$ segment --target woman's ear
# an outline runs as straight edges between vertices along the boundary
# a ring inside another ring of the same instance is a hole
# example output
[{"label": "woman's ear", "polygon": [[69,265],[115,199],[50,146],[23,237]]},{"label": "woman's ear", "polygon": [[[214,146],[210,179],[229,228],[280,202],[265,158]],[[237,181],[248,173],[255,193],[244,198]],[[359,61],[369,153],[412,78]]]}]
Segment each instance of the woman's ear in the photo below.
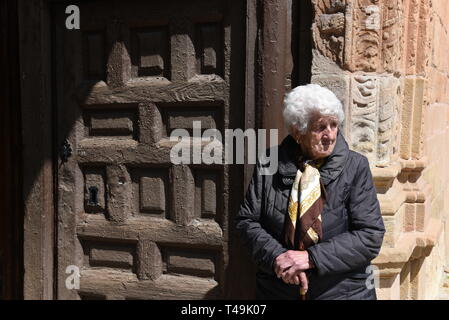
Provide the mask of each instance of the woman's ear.
[{"label": "woman's ear", "polygon": [[294,127],[293,130],[293,137],[298,145],[301,140],[301,137],[302,135],[298,128]]},{"label": "woman's ear", "polygon": [[296,126],[292,126],[291,129],[291,134],[292,136],[299,145],[300,137],[300,133],[297,127]]}]

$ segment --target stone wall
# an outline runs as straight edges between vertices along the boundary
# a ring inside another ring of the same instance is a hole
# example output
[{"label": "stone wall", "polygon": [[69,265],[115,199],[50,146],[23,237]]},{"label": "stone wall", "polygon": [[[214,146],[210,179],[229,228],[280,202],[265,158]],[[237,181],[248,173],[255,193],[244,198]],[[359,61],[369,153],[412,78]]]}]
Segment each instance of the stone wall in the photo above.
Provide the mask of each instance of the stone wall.
[{"label": "stone wall", "polygon": [[425,267],[424,274],[428,277],[426,283],[433,284],[431,288],[423,290],[424,298],[432,298],[436,292],[434,279],[441,279],[440,267],[449,265],[449,226],[448,222],[449,212],[449,171],[448,167],[449,149],[448,137],[449,133],[449,61],[448,57],[449,47],[449,2],[442,0],[432,0],[428,10],[430,21],[429,25],[430,41],[428,63],[422,72],[426,82],[426,98],[423,107],[423,153],[428,159],[428,164],[423,173],[424,180],[432,186],[431,190],[428,210],[426,214],[440,222],[442,231],[434,249],[431,253],[429,258],[425,260]]},{"label": "stone wall", "polygon": [[449,209],[449,202],[447,158],[449,154],[449,145],[444,139],[449,132],[449,98],[448,83],[449,61],[446,56],[449,49],[449,4],[443,0],[314,0],[315,16],[313,27],[313,43],[312,82],[324,85],[332,89],[344,103],[346,118],[343,130],[351,148],[366,155],[370,161],[385,224],[387,230],[380,255],[373,263],[379,267],[380,283],[377,291],[379,299],[426,299],[436,297],[444,266],[449,260],[449,232],[444,232]]}]

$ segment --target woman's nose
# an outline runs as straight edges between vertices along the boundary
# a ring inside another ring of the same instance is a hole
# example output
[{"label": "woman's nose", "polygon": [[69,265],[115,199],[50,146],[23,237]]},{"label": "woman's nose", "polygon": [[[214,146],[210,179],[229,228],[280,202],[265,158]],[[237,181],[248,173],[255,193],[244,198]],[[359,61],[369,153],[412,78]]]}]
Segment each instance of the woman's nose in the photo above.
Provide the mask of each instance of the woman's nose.
[{"label": "woman's nose", "polygon": [[323,131],[323,136],[327,136],[329,138],[334,138],[335,134],[333,133],[335,133],[333,129],[329,124]]}]

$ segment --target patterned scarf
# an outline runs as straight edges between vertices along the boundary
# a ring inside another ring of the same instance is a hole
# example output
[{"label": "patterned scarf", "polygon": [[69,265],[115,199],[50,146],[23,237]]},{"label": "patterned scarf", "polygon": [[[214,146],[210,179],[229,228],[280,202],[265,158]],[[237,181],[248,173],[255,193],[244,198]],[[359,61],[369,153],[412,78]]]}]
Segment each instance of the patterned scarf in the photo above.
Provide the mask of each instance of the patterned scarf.
[{"label": "patterned scarf", "polygon": [[[306,161],[300,164],[291,191],[288,208],[289,217],[286,222],[285,235],[285,241],[288,246],[296,250],[305,250],[309,247],[319,242],[322,238],[321,214],[324,206],[325,196],[325,190],[320,178],[319,168],[325,163],[325,158],[313,161]],[[300,294],[302,299],[305,299],[305,292],[301,287]]]}]

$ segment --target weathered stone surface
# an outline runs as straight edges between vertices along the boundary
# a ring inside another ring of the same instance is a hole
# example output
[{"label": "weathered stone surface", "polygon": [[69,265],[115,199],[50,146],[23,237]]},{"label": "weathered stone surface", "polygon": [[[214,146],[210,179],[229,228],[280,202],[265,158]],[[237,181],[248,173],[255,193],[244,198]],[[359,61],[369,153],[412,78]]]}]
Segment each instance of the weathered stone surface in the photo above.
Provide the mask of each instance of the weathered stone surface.
[{"label": "weathered stone surface", "polygon": [[380,77],[379,107],[378,130],[377,160],[375,165],[386,166],[389,164],[391,159],[397,150],[398,138],[398,133],[400,129],[400,123],[398,120],[400,109],[400,83],[398,79],[390,76],[390,77]]},{"label": "weathered stone surface", "polygon": [[345,61],[351,71],[360,71],[369,72],[378,71],[381,61],[381,43],[382,39],[381,32],[381,4],[379,0],[372,1],[368,0],[358,0],[352,2],[352,31],[346,40],[349,42],[346,50],[350,50],[350,61]]},{"label": "weathered stone surface", "polygon": [[403,14],[402,1],[398,0],[391,1],[379,0],[355,0],[353,1],[339,1],[338,4],[327,1],[315,1],[316,18],[314,25],[314,45],[319,50],[320,54],[329,58],[342,67],[351,71],[378,72],[386,71],[393,73],[400,72],[402,67],[401,60],[402,44]]},{"label": "weathered stone surface", "polygon": [[322,55],[319,50],[313,48],[312,53],[313,57],[312,62],[312,78],[317,76],[321,76],[323,74],[338,74],[342,73],[342,69],[341,68],[336,62],[331,59],[327,57]]},{"label": "weathered stone surface", "polygon": [[320,31],[324,34],[333,34],[337,36],[338,35],[339,36],[344,34],[345,18],[343,12],[338,12],[340,13],[332,14],[322,14],[319,16],[318,27]]},{"label": "weathered stone surface", "polygon": [[379,100],[379,81],[378,77],[367,75],[356,75],[351,80],[351,138],[351,145],[354,150],[358,151],[365,155],[372,163],[376,162],[377,157],[376,153],[377,149],[377,131]]},{"label": "weathered stone surface", "polygon": [[411,153],[412,158],[416,159],[422,157],[422,141],[423,115],[425,104],[425,92],[426,81],[421,77],[417,77],[415,81],[414,99],[413,108],[413,121]]},{"label": "weathered stone surface", "polygon": [[346,22],[344,13],[346,1],[329,1],[314,1],[315,11],[315,20],[312,26],[313,34],[313,41],[315,48],[319,51],[321,55],[325,56],[333,60],[339,65],[343,65],[344,44],[345,39],[344,35],[346,30],[345,25]]},{"label": "weathered stone surface", "polygon": [[330,89],[339,98],[343,105],[343,109],[345,114],[345,120],[341,128],[345,134],[345,138],[350,141],[349,128],[348,124],[350,120],[350,105],[349,101],[350,81],[350,77],[345,74],[328,74],[323,71],[321,74],[313,75],[311,82],[325,87]]},{"label": "weathered stone surface", "polygon": [[382,15],[382,60],[383,70],[390,73],[398,73],[402,72],[402,62],[403,58],[402,54],[403,46],[403,37],[402,33],[404,22],[404,9],[403,0],[388,0],[383,2]]},{"label": "weathered stone surface", "polygon": [[404,86],[403,105],[401,114],[402,114],[401,122],[402,126],[401,133],[400,154],[401,158],[405,159],[409,159],[411,155],[411,127],[413,111],[413,97],[414,87],[415,83],[414,78],[405,78],[404,81]]}]

